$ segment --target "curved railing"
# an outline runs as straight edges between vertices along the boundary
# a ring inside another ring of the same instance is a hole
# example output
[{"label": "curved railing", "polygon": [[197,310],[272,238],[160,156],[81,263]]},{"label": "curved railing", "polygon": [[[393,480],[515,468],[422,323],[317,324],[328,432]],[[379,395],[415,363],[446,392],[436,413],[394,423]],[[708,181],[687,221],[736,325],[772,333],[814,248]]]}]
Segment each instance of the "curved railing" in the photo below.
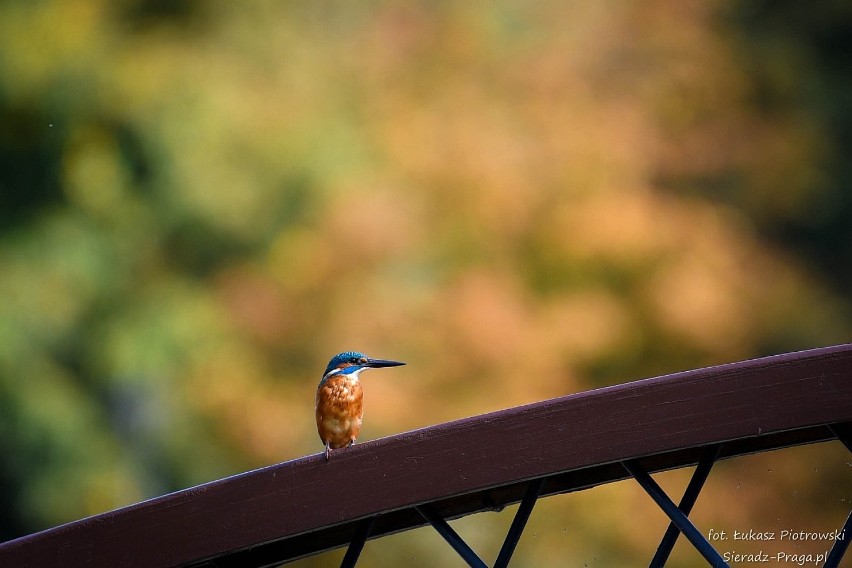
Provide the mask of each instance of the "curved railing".
[{"label": "curved railing", "polygon": [[[82,565],[94,567],[270,566],[349,544],[343,565],[354,565],[365,540],[431,523],[471,566],[485,565],[445,520],[521,502],[496,564],[506,566],[537,498],[635,477],[673,521],[651,565],[662,566],[675,540],[681,532],[714,567],[726,564],[688,519],[688,512],[715,460],[814,442],[838,439],[852,450],[852,345],[842,345],[695,370],[603,388],[443,424],[361,444],[335,454],[329,463],[319,454],[226,478],[0,544],[0,565],[21,567]],[[699,464],[679,506],[673,504],[648,473]],[[836,567],[848,544],[849,536],[836,542],[825,565]],[[845,534],[852,533],[848,518]]]}]

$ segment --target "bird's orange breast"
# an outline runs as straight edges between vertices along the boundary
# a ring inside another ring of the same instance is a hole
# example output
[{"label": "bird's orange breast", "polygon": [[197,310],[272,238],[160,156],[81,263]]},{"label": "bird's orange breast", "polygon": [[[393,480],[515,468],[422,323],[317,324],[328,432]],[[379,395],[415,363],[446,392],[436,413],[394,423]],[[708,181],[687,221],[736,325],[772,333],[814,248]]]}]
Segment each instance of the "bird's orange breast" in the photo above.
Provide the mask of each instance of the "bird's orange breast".
[{"label": "bird's orange breast", "polygon": [[316,421],[319,434],[323,444],[328,443],[332,449],[342,448],[353,442],[360,432],[363,414],[363,389],[357,377],[341,374],[329,378],[318,388],[316,396]]}]

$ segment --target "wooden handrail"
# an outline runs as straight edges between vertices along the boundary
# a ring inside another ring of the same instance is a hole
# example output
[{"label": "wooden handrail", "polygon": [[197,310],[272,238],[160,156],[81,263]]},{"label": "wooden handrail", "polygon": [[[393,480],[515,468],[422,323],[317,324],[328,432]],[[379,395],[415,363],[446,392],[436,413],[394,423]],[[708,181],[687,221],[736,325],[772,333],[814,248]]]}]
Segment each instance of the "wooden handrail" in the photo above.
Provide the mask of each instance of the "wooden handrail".
[{"label": "wooden handrail", "polygon": [[840,345],[672,374],[566,396],[369,441],[334,454],[328,464],[319,453],[187,489],[0,544],[0,566],[31,567],[81,565],[93,567],[147,567],[200,566],[268,566],[344,545],[352,539],[362,519],[374,517],[372,537],[420,526],[425,522],[414,507],[427,504],[444,518],[453,518],[479,511],[497,509],[522,499],[528,480],[544,478],[541,495],[571,491],[626,478],[622,460],[638,460],[650,472],[696,464],[707,445],[724,443],[721,458],[830,439],[852,423],[852,345]]}]

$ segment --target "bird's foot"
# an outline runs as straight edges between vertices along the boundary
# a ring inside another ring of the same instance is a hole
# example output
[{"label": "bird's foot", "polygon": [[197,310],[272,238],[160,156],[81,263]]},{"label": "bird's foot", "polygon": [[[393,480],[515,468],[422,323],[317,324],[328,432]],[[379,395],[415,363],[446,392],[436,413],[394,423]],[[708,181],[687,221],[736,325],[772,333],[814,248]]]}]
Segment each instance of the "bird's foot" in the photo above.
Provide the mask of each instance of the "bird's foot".
[{"label": "bird's foot", "polygon": [[330,445],[328,442],[325,445],[325,453],[324,451],[325,457],[325,461],[327,462],[329,461]]}]

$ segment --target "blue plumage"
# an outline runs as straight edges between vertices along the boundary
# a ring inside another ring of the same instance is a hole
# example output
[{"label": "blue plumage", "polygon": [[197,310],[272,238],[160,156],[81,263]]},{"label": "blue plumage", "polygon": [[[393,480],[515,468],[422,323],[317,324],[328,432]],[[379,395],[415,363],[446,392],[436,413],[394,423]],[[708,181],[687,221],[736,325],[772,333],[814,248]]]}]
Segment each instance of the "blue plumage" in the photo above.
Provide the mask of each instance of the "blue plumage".
[{"label": "blue plumage", "polygon": [[351,372],[362,366],[358,363],[368,359],[367,356],[362,353],[354,351],[346,351],[338,354],[331,358],[322,376],[326,375],[331,371],[346,363],[350,364],[352,366],[345,369],[353,368]]}]

